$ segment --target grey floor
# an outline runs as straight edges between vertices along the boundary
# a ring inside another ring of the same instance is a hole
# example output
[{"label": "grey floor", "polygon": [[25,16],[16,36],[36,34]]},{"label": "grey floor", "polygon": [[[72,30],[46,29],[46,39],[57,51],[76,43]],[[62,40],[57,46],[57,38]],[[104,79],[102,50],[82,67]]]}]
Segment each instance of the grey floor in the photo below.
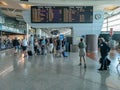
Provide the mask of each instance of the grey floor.
[{"label": "grey floor", "polygon": [[97,70],[99,67],[100,66],[98,62],[87,57],[87,67],[85,70],[83,66],[78,66],[79,62],[79,60],[78,53],[69,53],[69,57],[63,58],[64,57],[59,57],[57,58],[52,55],[53,54],[34,56],[26,58],[23,58],[21,54],[15,55],[14,55],[12,50],[6,50],[8,51],[4,51],[0,52],[0,90],[120,90],[120,75],[119,70],[120,72],[120,68],[119,66],[117,70],[116,67],[116,66],[118,62],[117,58],[119,57],[119,54],[111,54],[115,56],[112,58],[111,57],[112,63],[110,66],[110,69],[106,71],[99,71]]}]

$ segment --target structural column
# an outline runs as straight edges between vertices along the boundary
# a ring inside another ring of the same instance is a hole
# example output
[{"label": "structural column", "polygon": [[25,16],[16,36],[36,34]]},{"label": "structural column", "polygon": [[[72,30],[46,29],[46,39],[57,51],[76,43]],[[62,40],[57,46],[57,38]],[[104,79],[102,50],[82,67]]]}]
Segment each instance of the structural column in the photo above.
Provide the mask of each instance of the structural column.
[{"label": "structural column", "polygon": [[30,26],[31,25],[27,24],[27,34],[26,32],[27,42],[29,37],[29,32]]},{"label": "structural column", "polygon": [[88,34],[90,35],[86,35],[86,46],[87,44],[86,51],[89,52],[97,52],[98,50],[98,36],[94,34]]},{"label": "structural column", "polygon": [[42,33],[41,29],[36,29],[36,34],[38,37],[38,34],[40,38],[42,34]]}]

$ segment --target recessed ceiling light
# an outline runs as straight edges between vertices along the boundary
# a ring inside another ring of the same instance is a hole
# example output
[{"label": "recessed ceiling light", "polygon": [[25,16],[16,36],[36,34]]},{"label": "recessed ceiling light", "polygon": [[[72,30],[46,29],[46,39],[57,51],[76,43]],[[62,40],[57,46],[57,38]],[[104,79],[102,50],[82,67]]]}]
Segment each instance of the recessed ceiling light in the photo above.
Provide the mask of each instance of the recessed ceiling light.
[{"label": "recessed ceiling light", "polygon": [[107,10],[114,10],[118,8],[120,6],[108,6],[103,9]]},{"label": "recessed ceiling light", "polygon": [[32,5],[28,4],[20,4],[21,7],[25,9],[29,9]]},{"label": "recessed ceiling light", "polygon": [[6,2],[2,1],[0,1],[0,5],[4,5],[4,6],[8,5]]}]

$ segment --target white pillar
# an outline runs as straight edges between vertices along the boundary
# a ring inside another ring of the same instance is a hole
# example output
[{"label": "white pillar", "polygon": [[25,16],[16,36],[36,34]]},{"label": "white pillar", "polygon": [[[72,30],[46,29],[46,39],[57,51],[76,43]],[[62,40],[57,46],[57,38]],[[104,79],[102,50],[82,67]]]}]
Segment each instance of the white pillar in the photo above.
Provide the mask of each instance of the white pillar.
[{"label": "white pillar", "polygon": [[26,37],[28,42],[29,36],[29,32],[30,26],[31,25],[27,24],[27,32]]},{"label": "white pillar", "polygon": [[36,29],[36,35],[39,35],[41,38],[41,33],[42,35],[41,30],[42,29]]}]

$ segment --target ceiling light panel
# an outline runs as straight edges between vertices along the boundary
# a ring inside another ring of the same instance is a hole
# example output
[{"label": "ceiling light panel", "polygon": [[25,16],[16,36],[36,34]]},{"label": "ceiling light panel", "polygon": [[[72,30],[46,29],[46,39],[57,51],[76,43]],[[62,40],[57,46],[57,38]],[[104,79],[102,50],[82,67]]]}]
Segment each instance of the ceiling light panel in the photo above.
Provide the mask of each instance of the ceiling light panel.
[{"label": "ceiling light panel", "polygon": [[2,1],[0,1],[0,6],[7,6],[8,4],[6,2]]},{"label": "ceiling light panel", "polygon": [[29,9],[32,5],[28,4],[20,4],[21,7],[25,9]]},{"label": "ceiling light panel", "polygon": [[112,6],[114,5],[105,7],[105,10],[111,10],[109,11],[117,9],[119,6]]}]

